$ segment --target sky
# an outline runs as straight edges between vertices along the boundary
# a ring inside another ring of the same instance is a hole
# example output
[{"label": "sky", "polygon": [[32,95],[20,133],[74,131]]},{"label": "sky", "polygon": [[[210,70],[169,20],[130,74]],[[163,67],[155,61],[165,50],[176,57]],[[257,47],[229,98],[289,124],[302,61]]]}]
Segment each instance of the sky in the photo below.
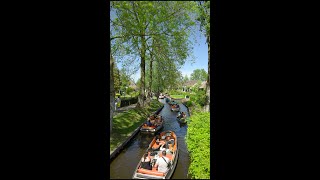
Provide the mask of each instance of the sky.
[{"label": "sky", "polygon": [[[190,35],[189,40],[193,42],[193,52],[190,56],[194,56],[194,60],[193,64],[191,61],[191,57],[188,57],[187,60],[184,65],[178,70],[182,72],[183,77],[186,75],[190,78],[191,73],[196,69],[204,69],[207,73],[208,71],[208,46],[206,43],[206,39],[204,35],[200,32],[199,27],[196,27],[196,35],[195,37],[191,36]],[[140,67],[137,72],[130,77],[136,82],[140,77]],[[121,69],[122,65],[120,62],[118,65],[117,63],[118,68]],[[111,14],[111,18],[113,19],[114,15],[113,11]],[[197,39],[195,43],[195,38]]]}]

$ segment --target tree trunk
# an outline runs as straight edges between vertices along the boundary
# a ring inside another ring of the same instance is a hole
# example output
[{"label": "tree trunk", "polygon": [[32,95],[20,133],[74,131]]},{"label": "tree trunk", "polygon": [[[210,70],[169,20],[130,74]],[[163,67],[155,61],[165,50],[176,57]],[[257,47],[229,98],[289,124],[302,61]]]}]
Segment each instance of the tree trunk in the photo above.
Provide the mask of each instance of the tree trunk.
[{"label": "tree trunk", "polygon": [[153,69],[152,64],[153,66],[152,62],[153,64],[152,55],[151,53],[150,67],[150,74],[149,89],[149,95],[152,99],[152,93],[151,95],[152,89],[152,67]]},{"label": "tree trunk", "polygon": [[207,80],[206,93],[207,99],[205,109],[208,112],[210,112],[210,37],[211,36],[207,35],[208,52],[208,76]]},{"label": "tree trunk", "polygon": [[140,66],[141,70],[141,79],[140,90],[140,94],[138,98],[138,99],[137,107],[144,107],[145,97],[145,52],[146,54],[145,37],[143,36],[141,36],[141,39],[142,43],[140,57],[141,55],[141,62]]},{"label": "tree trunk", "polygon": [[112,56],[110,52],[110,134],[112,131],[112,125],[113,117],[113,113],[115,109],[115,97],[114,82],[113,71],[114,65],[114,61]]}]

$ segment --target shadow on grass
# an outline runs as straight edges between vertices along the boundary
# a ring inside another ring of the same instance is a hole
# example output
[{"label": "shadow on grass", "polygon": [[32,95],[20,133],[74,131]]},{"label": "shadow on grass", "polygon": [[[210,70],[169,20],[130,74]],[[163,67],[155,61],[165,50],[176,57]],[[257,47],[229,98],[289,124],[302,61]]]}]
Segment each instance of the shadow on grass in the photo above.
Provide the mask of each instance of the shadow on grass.
[{"label": "shadow on grass", "polygon": [[156,100],[151,102],[151,105],[144,108],[138,108],[132,109],[128,111],[117,114],[113,119],[113,129],[110,138],[110,150],[112,150],[118,145],[125,141],[128,136],[146,120],[148,116],[162,106],[162,104]]}]

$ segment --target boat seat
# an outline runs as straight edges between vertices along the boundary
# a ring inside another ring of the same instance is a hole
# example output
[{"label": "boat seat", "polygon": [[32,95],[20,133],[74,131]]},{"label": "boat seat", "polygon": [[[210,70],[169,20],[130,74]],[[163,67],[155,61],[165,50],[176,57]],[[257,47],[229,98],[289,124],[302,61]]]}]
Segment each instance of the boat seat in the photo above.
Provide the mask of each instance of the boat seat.
[{"label": "boat seat", "polygon": [[164,176],[164,173],[163,172],[159,172],[156,170],[154,170],[155,168],[153,170],[149,170],[141,168],[136,171],[139,173],[141,173],[151,175],[160,176]]}]

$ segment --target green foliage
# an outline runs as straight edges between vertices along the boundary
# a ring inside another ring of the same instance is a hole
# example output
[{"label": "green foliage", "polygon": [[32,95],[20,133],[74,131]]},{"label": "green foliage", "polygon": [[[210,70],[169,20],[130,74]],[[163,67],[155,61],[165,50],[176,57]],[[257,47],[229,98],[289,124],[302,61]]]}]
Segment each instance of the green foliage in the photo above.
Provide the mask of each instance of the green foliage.
[{"label": "green foliage", "polygon": [[188,95],[190,100],[186,103],[188,103],[187,106],[189,107],[193,106],[197,106],[201,107],[205,106],[206,99],[206,95],[205,91],[198,91],[190,93],[186,92],[183,92],[179,93],[184,95],[184,96]]},{"label": "green foliage", "polygon": [[197,14],[197,18],[196,19],[200,24],[200,29],[204,34],[205,36],[209,36],[210,34],[210,1],[198,1],[197,4],[196,9],[194,9]]},{"label": "green foliage", "polygon": [[110,32],[112,41],[111,44],[111,52],[117,60],[122,62],[137,69],[141,64],[135,64],[136,60],[144,59],[146,64],[142,69],[141,76],[142,82],[139,88],[143,91],[148,81],[148,70],[148,62],[153,61],[155,72],[153,72],[152,91],[158,92],[164,89],[172,89],[177,88],[182,81],[182,77],[178,70],[183,65],[190,54],[192,54],[192,42],[188,39],[192,29],[195,24],[190,15],[195,11],[195,2],[177,1],[111,1],[111,12]]},{"label": "green foliage", "polygon": [[192,107],[193,106],[193,102],[190,100],[186,102],[186,106],[188,107]]},{"label": "green foliage", "polygon": [[189,173],[193,179],[210,179],[210,113],[206,112],[198,113],[193,114],[189,121],[187,134],[186,138],[186,142],[188,150],[190,154],[191,159],[191,163],[189,167]]},{"label": "green foliage", "polygon": [[173,90],[175,89],[169,91],[169,95],[178,95],[183,93],[183,91],[179,90]]},{"label": "green foliage", "polygon": [[120,72],[115,63],[114,66],[113,72],[114,76],[114,88],[117,93],[121,88],[121,81]]},{"label": "green foliage", "polygon": [[207,72],[203,69],[195,69],[191,75],[191,78],[189,79],[194,80],[206,81],[208,77],[208,76]]},{"label": "green foliage", "polygon": [[126,94],[128,95],[132,93],[133,91],[134,93],[134,89],[132,87],[128,87],[126,90]]}]

